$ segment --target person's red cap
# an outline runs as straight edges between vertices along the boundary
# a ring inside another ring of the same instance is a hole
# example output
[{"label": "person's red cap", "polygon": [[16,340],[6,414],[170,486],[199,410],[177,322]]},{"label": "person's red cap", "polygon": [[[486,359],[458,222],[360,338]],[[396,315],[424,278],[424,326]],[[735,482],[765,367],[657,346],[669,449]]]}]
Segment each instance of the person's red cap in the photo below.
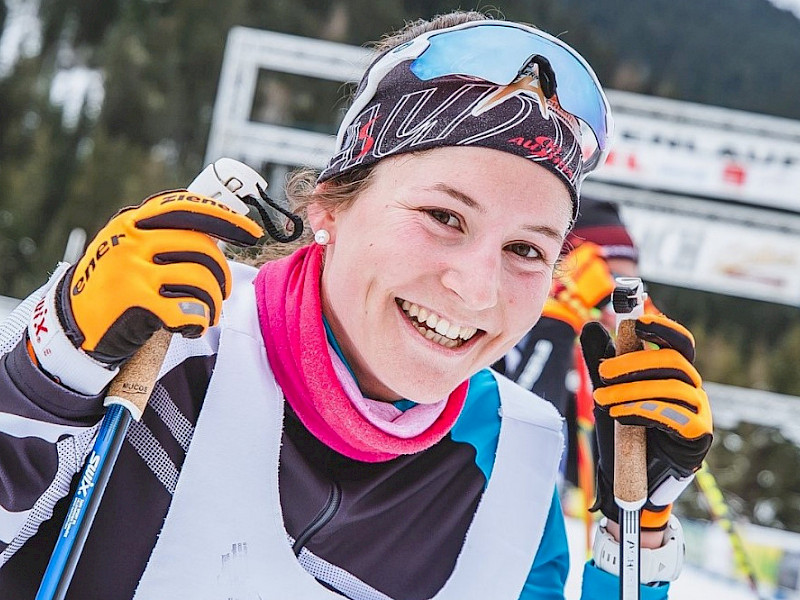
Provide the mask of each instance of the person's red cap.
[{"label": "person's red cap", "polygon": [[606,258],[626,258],[638,263],[638,249],[623,223],[616,205],[612,203],[583,196],[580,201],[580,210],[573,228],[567,237],[565,245],[566,249],[574,248],[587,241],[592,242],[603,248],[603,252]]}]

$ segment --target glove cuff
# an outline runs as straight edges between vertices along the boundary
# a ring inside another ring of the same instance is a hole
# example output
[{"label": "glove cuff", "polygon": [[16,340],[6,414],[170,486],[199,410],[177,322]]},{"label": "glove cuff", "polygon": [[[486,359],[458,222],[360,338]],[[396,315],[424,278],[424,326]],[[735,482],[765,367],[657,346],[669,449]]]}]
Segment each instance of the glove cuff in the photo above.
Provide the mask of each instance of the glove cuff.
[{"label": "glove cuff", "polygon": [[[677,579],[681,572],[684,560],[685,550],[685,544],[682,527],[678,519],[674,516],[670,516],[664,534],[664,540],[661,547],[654,549],[640,548],[640,581],[644,584],[659,582],[673,581]],[[608,521],[604,518],[599,522],[593,545],[593,558],[596,565],[601,569],[619,577],[620,545],[607,531],[605,526]]]},{"label": "glove cuff", "polygon": [[86,395],[97,395],[108,385],[120,369],[111,367],[91,357],[73,344],[57,314],[56,299],[61,286],[72,271],[68,270],[57,283],[51,286],[44,296],[35,306],[28,325],[28,337],[41,369],[63,385],[79,393]]},{"label": "glove cuff", "polygon": [[668,476],[651,491],[649,495],[649,502],[655,506],[664,506],[674,503],[680,495],[694,479],[695,474],[693,473],[685,477],[676,477],[672,474]]},{"label": "glove cuff", "polygon": [[[641,513],[641,526],[643,530],[656,530],[663,529],[666,525],[671,513],[671,506],[679,496],[694,478],[694,473],[688,476],[678,478],[673,475],[668,476],[650,492],[644,508]],[[598,466],[596,485],[597,489],[595,502],[589,510],[593,512],[600,510],[603,516],[615,522],[619,521],[619,508],[615,502],[611,483],[604,474],[602,467]]]},{"label": "glove cuff", "polygon": [[619,507],[615,504],[611,483],[607,478],[601,466],[599,464],[597,468],[596,491],[596,496],[594,504],[588,509],[592,512],[599,510],[603,516],[616,522],[619,522]]},{"label": "glove cuff", "polygon": [[664,507],[653,507],[649,509],[642,509],[640,513],[640,526],[642,531],[655,531],[664,530],[671,515],[672,503]]}]

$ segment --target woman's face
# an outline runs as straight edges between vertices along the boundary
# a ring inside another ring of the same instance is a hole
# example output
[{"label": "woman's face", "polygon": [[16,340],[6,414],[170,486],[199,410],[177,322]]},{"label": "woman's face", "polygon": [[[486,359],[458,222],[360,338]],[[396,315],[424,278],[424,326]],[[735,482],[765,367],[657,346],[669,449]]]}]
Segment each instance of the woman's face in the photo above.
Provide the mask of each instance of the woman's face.
[{"label": "woman's face", "polygon": [[377,165],[373,181],[348,209],[330,213],[315,205],[308,210],[313,229],[326,228],[331,235],[322,276],[323,311],[366,396],[387,401],[405,398],[424,403],[440,401],[466,379],[504,355],[539,318],[571,215],[571,201],[565,185],[553,174],[521,157],[490,149],[446,147],[418,154],[406,154],[385,159]]}]

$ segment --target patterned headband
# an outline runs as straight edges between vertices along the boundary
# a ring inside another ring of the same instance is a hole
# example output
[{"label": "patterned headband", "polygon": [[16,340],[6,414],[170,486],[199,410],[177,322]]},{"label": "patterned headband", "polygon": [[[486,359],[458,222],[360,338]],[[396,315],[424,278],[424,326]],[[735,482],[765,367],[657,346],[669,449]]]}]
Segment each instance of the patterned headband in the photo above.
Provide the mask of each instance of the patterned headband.
[{"label": "patterned headband", "polygon": [[584,165],[581,153],[581,131],[577,119],[560,107],[556,94],[547,99],[536,73],[521,76],[509,85],[498,85],[473,77],[458,75],[450,75],[422,81],[409,70],[409,60],[394,67],[379,83],[372,99],[346,127],[342,143],[319,177],[319,183],[356,168],[368,166],[388,156],[447,146],[475,146],[503,151],[522,157],[547,169],[560,178],[567,187],[573,203],[573,217],[577,214],[580,183],[583,178]]}]

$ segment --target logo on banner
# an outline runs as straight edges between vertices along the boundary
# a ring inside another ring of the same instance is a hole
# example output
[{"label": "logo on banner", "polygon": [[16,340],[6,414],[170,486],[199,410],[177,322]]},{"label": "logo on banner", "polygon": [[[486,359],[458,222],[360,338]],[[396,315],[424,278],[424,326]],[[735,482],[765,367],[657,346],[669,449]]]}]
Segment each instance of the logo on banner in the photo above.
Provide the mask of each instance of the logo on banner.
[{"label": "logo on banner", "polygon": [[723,181],[739,186],[745,185],[747,172],[743,166],[735,162],[731,162],[724,167],[723,174]]}]

